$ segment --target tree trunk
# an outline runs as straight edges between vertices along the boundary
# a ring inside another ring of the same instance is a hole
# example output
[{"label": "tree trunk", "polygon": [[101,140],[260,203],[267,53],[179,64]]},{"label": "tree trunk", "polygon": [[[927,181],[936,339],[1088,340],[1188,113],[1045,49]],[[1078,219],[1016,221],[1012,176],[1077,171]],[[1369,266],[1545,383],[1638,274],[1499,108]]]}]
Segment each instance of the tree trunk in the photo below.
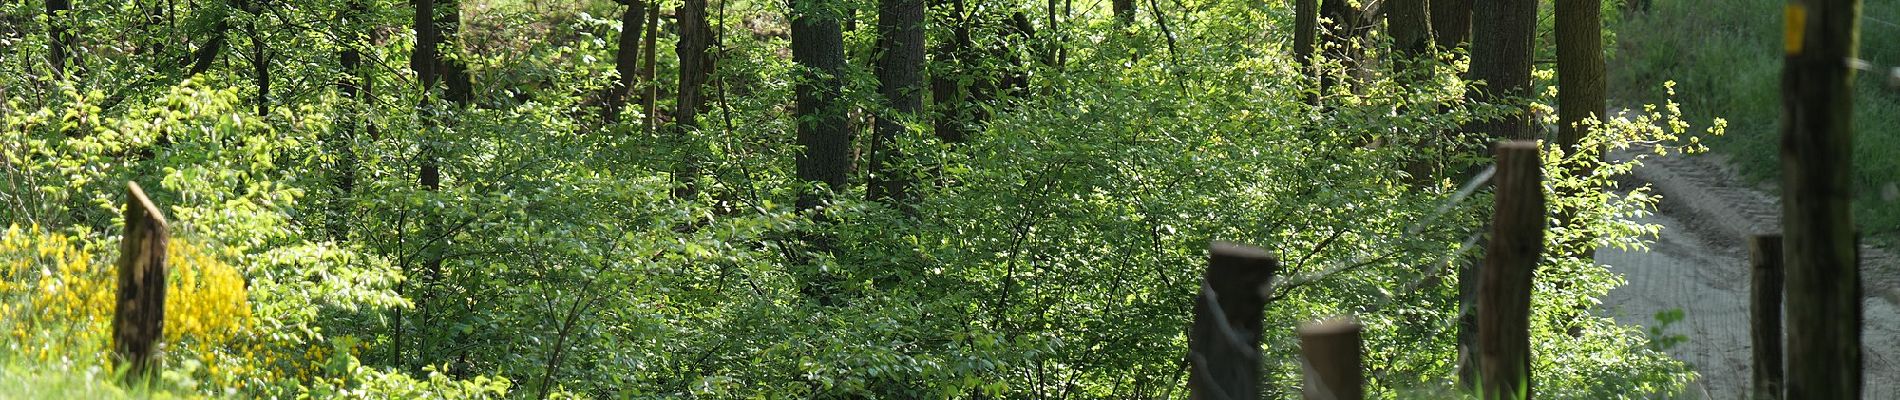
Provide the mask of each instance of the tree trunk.
[{"label": "tree trunk", "polygon": [[[792,0],[792,46],[794,62],[807,70],[796,86],[797,141],[805,149],[796,157],[796,175],[801,181],[828,186],[829,191],[845,190],[850,163],[851,130],[847,126],[845,103],[841,101],[845,64],[842,37],[835,8],[828,0]],[[810,191],[798,197],[798,206],[802,209],[814,209],[823,200]]]},{"label": "tree trunk", "polygon": [[679,31],[680,37],[676,47],[676,53],[680,61],[679,80],[674,122],[676,143],[681,151],[679,168],[675,172],[675,178],[681,185],[674,190],[675,198],[689,198],[697,194],[697,179],[700,174],[700,155],[696,153],[696,139],[698,124],[697,117],[705,102],[701,89],[709,80],[714,67],[709,51],[712,34],[707,18],[707,2],[703,0],[686,0],[678,10]]},{"label": "tree trunk", "polygon": [[258,27],[258,21],[262,19],[262,5],[254,1],[246,1],[242,3],[250,19],[246,29],[252,43],[251,56],[253,71],[254,84],[257,90],[255,101],[256,113],[260,118],[269,115],[270,103],[269,97],[270,89],[270,71],[268,53],[262,33]]},{"label": "tree trunk", "polygon": [[1555,25],[1558,63],[1559,95],[1559,111],[1558,143],[1567,154],[1576,154],[1578,144],[1585,133],[1584,127],[1577,126],[1584,120],[1592,117],[1603,118],[1606,112],[1605,63],[1602,50],[1600,15],[1601,0],[1555,0]]},{"label": "tree trunk", "polygon": [[657,103],[659,86],[656,79],[657,43],[658,30],[661,2],[656,1],[649,4],[647,14],[647,21],[645,25],[644,42],[645,60],[642,74],[642,80],[646,85],[641,95],[641,99],[645,106],[645,122],[644,127],[649,134],[657,131],[658,115]]},{"label": "tree trunk", "polygon": [[1394,50],[1401,62],[1396,64],[1404,65],[1416,61],[1420,57],[1430,54],[1433,43],[1431,37],[1432,33],[1429,19],[1428,0],[1388,0],[1388,27],[1394,42]]},{"label": "tree trunk", "polygon": [[[1359,18],[1360,12],[1346,0],[1321,0],[1320,5],[1320,17],[1325,20],[1321,25],[1321,43],[1318,49],[1325,59],[1338,61],[1343,71],[1349,76],[1356,75],[1359,53],[1357,48],[1361,22]],[[1323,97],[1337,82],[1335,75],[1328,73],[1320,73],[1320,93]]]},{"label": "tree trunk", "polygon": [[[1537,1],[1533,0],[1500,0],[1486,3],[1473,11],[1473,19],[1486,22],[1472,40],[1470,78],[1485,83],[1472,97],[1480,102],[1496,102],[1529,95],[1533,38],[1535,33]],[[1488,140],[1521,139],[1534,139],[1530,123],[1530,113],[1528,109],[1498,120],[1483,122],[1477,125],[1479,131],[1489,135]]]},{"label": "tree trunk", "polygon": [[1112,0],[1112,11],[1119,24],[1124,27],[1132,26],[1137,9],[1135,0]]},{"label": "tree trunk", "polygon": [[939,2],[940,6],[947,5],[951,8],[949,25],[951,37],[938,43],[933,52],[934,61],[936,65],[931,73],[931,92],[934,106],[933,131],[944,143],[963,143],[970,133],[965,116],[966,85],[960,82],[960,75],[970,74],[972,38],[965,8],[965,0],[948,0],[947,4]]},{"label": "tree trunk", "polygon": [[332,239],[340,242],[348,238],[349,226],[349,201],[355,184],[357,159],[351,142],[360,126],[364,123],[360,117],[362,104],[367,104],[362,97],[367,93],[362,86],[367,80],[363,76],[361,47],[367,40],[363,32],[367,29],[361,24],[368,12],[362,0],[350,0],[338,24],[338,37],[344,41],[339,52],[339,61],[342,71],[336,83],[338,89],[349,103],[348,109],[341,118],[338,133],[328,141],[332,152],[337,155],[334,181],[336,196],[332,203],[330,226]]},{"label": "tree trunk", "polygon": [[[1314,64],[1316,54],[1316,43],[1318,32],[1318,0],[1296,0],[1295,7],[1294,46],[1294,56],[1303,73],[1311,78],[1313,82],[1317,82],[1319,73]],[[1307,91],[1303,99],[1308,106],[1318,106],[1318,90]]]},{"label": "tree trunk", "polygon": [[877,118],[872,143],[872,173],[867,190],[869,198],[897,206],[909,202],[909,189],[912,183],[908,173],[894,167],[903,156],[897,141],[907,136],[905,123],[913,120],[922,109],[922,74],[924,59],[924,24],[925,6],[922,0],[880,0],[877,21],[878,43],[876,70],[880,94],[887,103],[888,109]]},{"label": "tree trunk", "polygon": [[435,45],[439,48],[435,54],[437,58],[433,60],[440,70],[441,77],[446,80],[447,85],[445,95],[450,102],[459,107],[466,107],[473,101],[472,78],[468,73],[464,62],[459,57],[444,57],[441,48],[446,46],[451,52],[459,49],[456,39],[460,26],[459,0],[438,0],[442,10],[441,18],[437,20],[437,39]]},{"label": "tree trunk", "polygon": [[615,64],[618,77],[611,89],[607,99],[604,119],[610,123],[618,120],[619,114],[623,111],[632,90],[639,85],[640,71],[640,47],[641,33],[646,18],[645,14],[647,6],[645,0],[625,0],[627,9],[622,13],[621,28],[615,55]]},{"label": "tree trunk", "polygon": [[1429,19],[1435,43],[1440,49],[1447,50],[1455,49],[1470,42],[1471,38],[1473,11],[1473,0],[1430,0],[1429,4],[1430,14]]},{"label": "tree trunk", "polygon": [[68,26],[72,19],[71,12],[71,0],[48,0],[44,3],[46,8],[49,39],[49,61],[55,74],[65,74],[74,44],[74,40]]}]

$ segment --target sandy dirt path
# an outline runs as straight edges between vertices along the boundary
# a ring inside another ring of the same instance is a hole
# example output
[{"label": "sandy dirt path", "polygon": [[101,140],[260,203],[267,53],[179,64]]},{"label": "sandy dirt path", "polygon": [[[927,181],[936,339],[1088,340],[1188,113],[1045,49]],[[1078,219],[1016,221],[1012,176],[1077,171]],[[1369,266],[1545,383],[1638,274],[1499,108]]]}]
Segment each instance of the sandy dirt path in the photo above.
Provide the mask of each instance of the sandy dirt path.
[{"label": "sandy dirt path", "polygon": [[[1712,157],[1649,159],[1631,184],[1651,183],[1664,198],[1657,214],[1644,221],[1665,227],[1648,253],[1602,249],[1597,261],[1624,275],[1628,284],[1609,293],[1600,311],[1623,322],[1649,327],[1657,325],[1656,313],[1673,309],[1683,309],[1686,318],[1666,327],[1666,333],[1687,335],[1688,341],[1669,350],[1672,355],[1690,364],[1702,377],[1691,386],[1691,398],[1744,399],[1751,384],[1748,295],[1749,273],[1743,238],[1750,232],[1777,232],[1779,207],[1774,198],[1740,183]],[[1864,247],[1862,271],[1865,294],[1863,332],[1865,399],[1900,400],[1900,286],[1894,285],[1900,262],[1887,252]]]}]

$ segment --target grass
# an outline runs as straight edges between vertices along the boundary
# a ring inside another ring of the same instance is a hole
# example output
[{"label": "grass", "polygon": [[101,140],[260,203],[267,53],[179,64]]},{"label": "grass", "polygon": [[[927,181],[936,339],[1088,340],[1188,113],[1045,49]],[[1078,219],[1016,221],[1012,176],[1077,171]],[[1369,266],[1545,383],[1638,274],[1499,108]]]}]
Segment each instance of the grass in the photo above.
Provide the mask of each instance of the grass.
[{"label": "grass", "polygon": [[[1747,180],[1758,183],[1778,181],[1780,172],[1779,139],[1782,11],[1784,0],[1661,0],[1646,13],[1626,17],[1613,28],[1617,33],[1617,46],[1609,63],[1611,97],[1626,102],[1658,103],[1661,99],[1663,81],[1677,81],[1678,100],[1692,121],[1706,121],[1719,116],[1729,120],[1728,134],[1709,143],[1716,152],[1729,156]],[[1900,65],[1900,17],[1900,1],[1872,0],[1863,3],[1859,58],[1873,63],[1882,73],[1861,72],[1855,86],[1854,103],[1855,218],[1867,240],[1892,247],[1900,242],[1900,199],[1883,199],[1882,191],[1890,186],[1900,191],[1900,91],[1884,88],[1886,70]]]}]

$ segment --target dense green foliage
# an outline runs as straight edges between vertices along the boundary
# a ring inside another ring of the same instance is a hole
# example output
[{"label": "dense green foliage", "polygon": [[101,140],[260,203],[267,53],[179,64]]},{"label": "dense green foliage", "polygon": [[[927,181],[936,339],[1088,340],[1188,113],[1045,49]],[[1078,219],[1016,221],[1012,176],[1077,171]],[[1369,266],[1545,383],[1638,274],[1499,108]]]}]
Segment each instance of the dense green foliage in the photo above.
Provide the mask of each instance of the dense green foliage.
[{"label": "dense green foliage", "polygon": [[[969,104],[987,117],[962,144],[938,140],[922,116],[895,143],[898,169],[919,183],[907,205],[864,200],[861,169],[819,209],[794,207],[809,185],[795,179],[792,97],[798,70],[787,52],[782,2],[718,1],[711,10],[718,61],[698,128],[646,129],[638,106],[609,123],[596,110],[612,76],[619,6],[605,1],[570,4],[464,1],[456,58],[468,64],[476,92],[466,108],[417,89],[409,65],[412,8],[394,1],[280,3],[185,2],[157,24],[141,3],[83,2],[64,15],[46,16],[40,2],[0,4],[0,47],[23,49],[0,59],[0,221],[9,227],[0,255],[6,302],[0,384],[50,388],[27,396],[115,392],[103,339],[50,341],[100,329],[111,304],[44,294],[110,277],[125,181],[141,182],[170,216],[175,237],[194,246],[175,271],[237,271],[243,284],[207,279],[181,301],[243,307],[248,316],[206,310],[204,334],[168,341],[164,373],[143,391],[161,394],[260,397],[450,398],[515,396],[773,398],[1149,398],[1183,396],[1187,323],[1210,239],[1259,244],[1286,264],[1266,313],[1267,393],[1297,397],[1301,374],[1292,326],[1315,318],[1348,313],[1364,322],[1372,393],[1383,398],[1436,396],[1456,386],[1457,267],[1476,257],[1489,195],[1460,192],[1465,173],[1488,163],[1481,135],[1454,132],[1463,124],[1530,108],[1549,116],[1546,97],[1486,105],[1467,102],[1459,55],[1402,77],[1376,56],[1313,107],[1301,102],[1312,84],[1288,58],[1289,4],[1191,0],[1125,28],[1100,9],[1079,10],[1034,37],[1010,30],[1010,13],[1046,18],[1041,4],[993,3],[959,17],[933,7],[930,21],[968,20],[978,59],[932,60],[927,71],[971,87],[1018,81]],[[1539,393],[1566,398],[1640,397],[1677,392],[1691,374],[1639,331],[1589,311],[1622,278],[1587,259],[1590,248],[1638,246],[1659,228],[1630,222],[1654,204],[1644,188],[1612,188],[1633,163],[1600,163],[1594,149],[1660,142],[1666,151],[1694,150],[1680,111],[1671,103],[1635,118],[1606,121],[1587,138],[1584,155],[1546,151],[1552,212],[1571,221],[1553,229],[1536,288],[1533,338]],[[875,34],[862,24],[844,38],[850,62],[844,100],[866,110],[880,107],[868,67]],[[67,23],[78,44],[65,75],[50,71],[48,21]],[[185,44],[201,45],[228,20],[228,48],[204,73],[192,74]],[[418,183],[418,164],[437,159],[444,176],[437,191]],[[361,49],[363,67],[346,71],[338,59],[346,48]],[[256,84],[255,54],[268,57],[268,91]],[[348,75],[368,89],[353,99],[335,84]],[[686,158],[700,160],[698,175],[675,174]],[[957,36],[933,21],[929,43]],[[661,56],[658,77],[674,76],[678,65]],[[674,190],[690,179],[699,190],[684,198]],[[47,322],[48,309],[73,316]]]},{"label": "dense green foliage", "polygon": [[[1780,180],[1779,136],[1782,27],[1781,9],[1785,2],[1772,0],[1725,1],[1719,0],[1658,1],[1650,12],[1629,17],[1618,29],[1624,39],[1611,71],[1612,90],[1616,97],[1629,101],[1655,101],[1663,95],[1653,82],[1672,78],[1681,84],[1682,100],[1693,118],[1727,117],[1733,133],[1710,143],[1718,152],[1725,154],[1750,180],[1771,182]],[[1900,65],[1900,4],[1888,1],[1866,1],[1861,13],[1859,57],[1875,70],[1859,72],[1854,95],[1855,218],[1866,238],[1889,244],[1900,236],[1900,197],[1900,178],[1900,120],[1900,92],[1887,86],[1891,69]]]}]

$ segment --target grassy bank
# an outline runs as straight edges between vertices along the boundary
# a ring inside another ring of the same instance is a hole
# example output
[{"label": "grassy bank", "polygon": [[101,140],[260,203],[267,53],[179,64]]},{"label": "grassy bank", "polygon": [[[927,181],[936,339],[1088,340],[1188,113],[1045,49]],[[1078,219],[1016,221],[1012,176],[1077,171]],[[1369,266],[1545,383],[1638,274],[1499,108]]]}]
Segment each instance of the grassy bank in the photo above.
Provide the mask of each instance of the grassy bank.
[{"label": "grassy bank", "polygon": [[[1716,152],[1728,155],[1738,166],[1745,178],[1759,183],[1779,180],[1778,126],[1781,61],[1782,0],[1658,0],[1648,12],[1624,17],[1615,28],[1618,35],[1617,48],[1609,62],[1612,97],[1627,103],[1660,101],[1663,80],[1677,81],[1678,101],[1695,121],[1722,116],[1730,122],[1727,135],[1710,142]],[[1861,73],[1855,86],[1855,160],[1856,217],[1865,234],[1875,241],[1893,246],[1900,237],[1900,199],[1893,198],[1900,189],[1900,92],[1884,88],[1885,73]],[[1900,64],[1900,17],[1900,0],[1864,1],[1859,56],[1884,71]]]}]

